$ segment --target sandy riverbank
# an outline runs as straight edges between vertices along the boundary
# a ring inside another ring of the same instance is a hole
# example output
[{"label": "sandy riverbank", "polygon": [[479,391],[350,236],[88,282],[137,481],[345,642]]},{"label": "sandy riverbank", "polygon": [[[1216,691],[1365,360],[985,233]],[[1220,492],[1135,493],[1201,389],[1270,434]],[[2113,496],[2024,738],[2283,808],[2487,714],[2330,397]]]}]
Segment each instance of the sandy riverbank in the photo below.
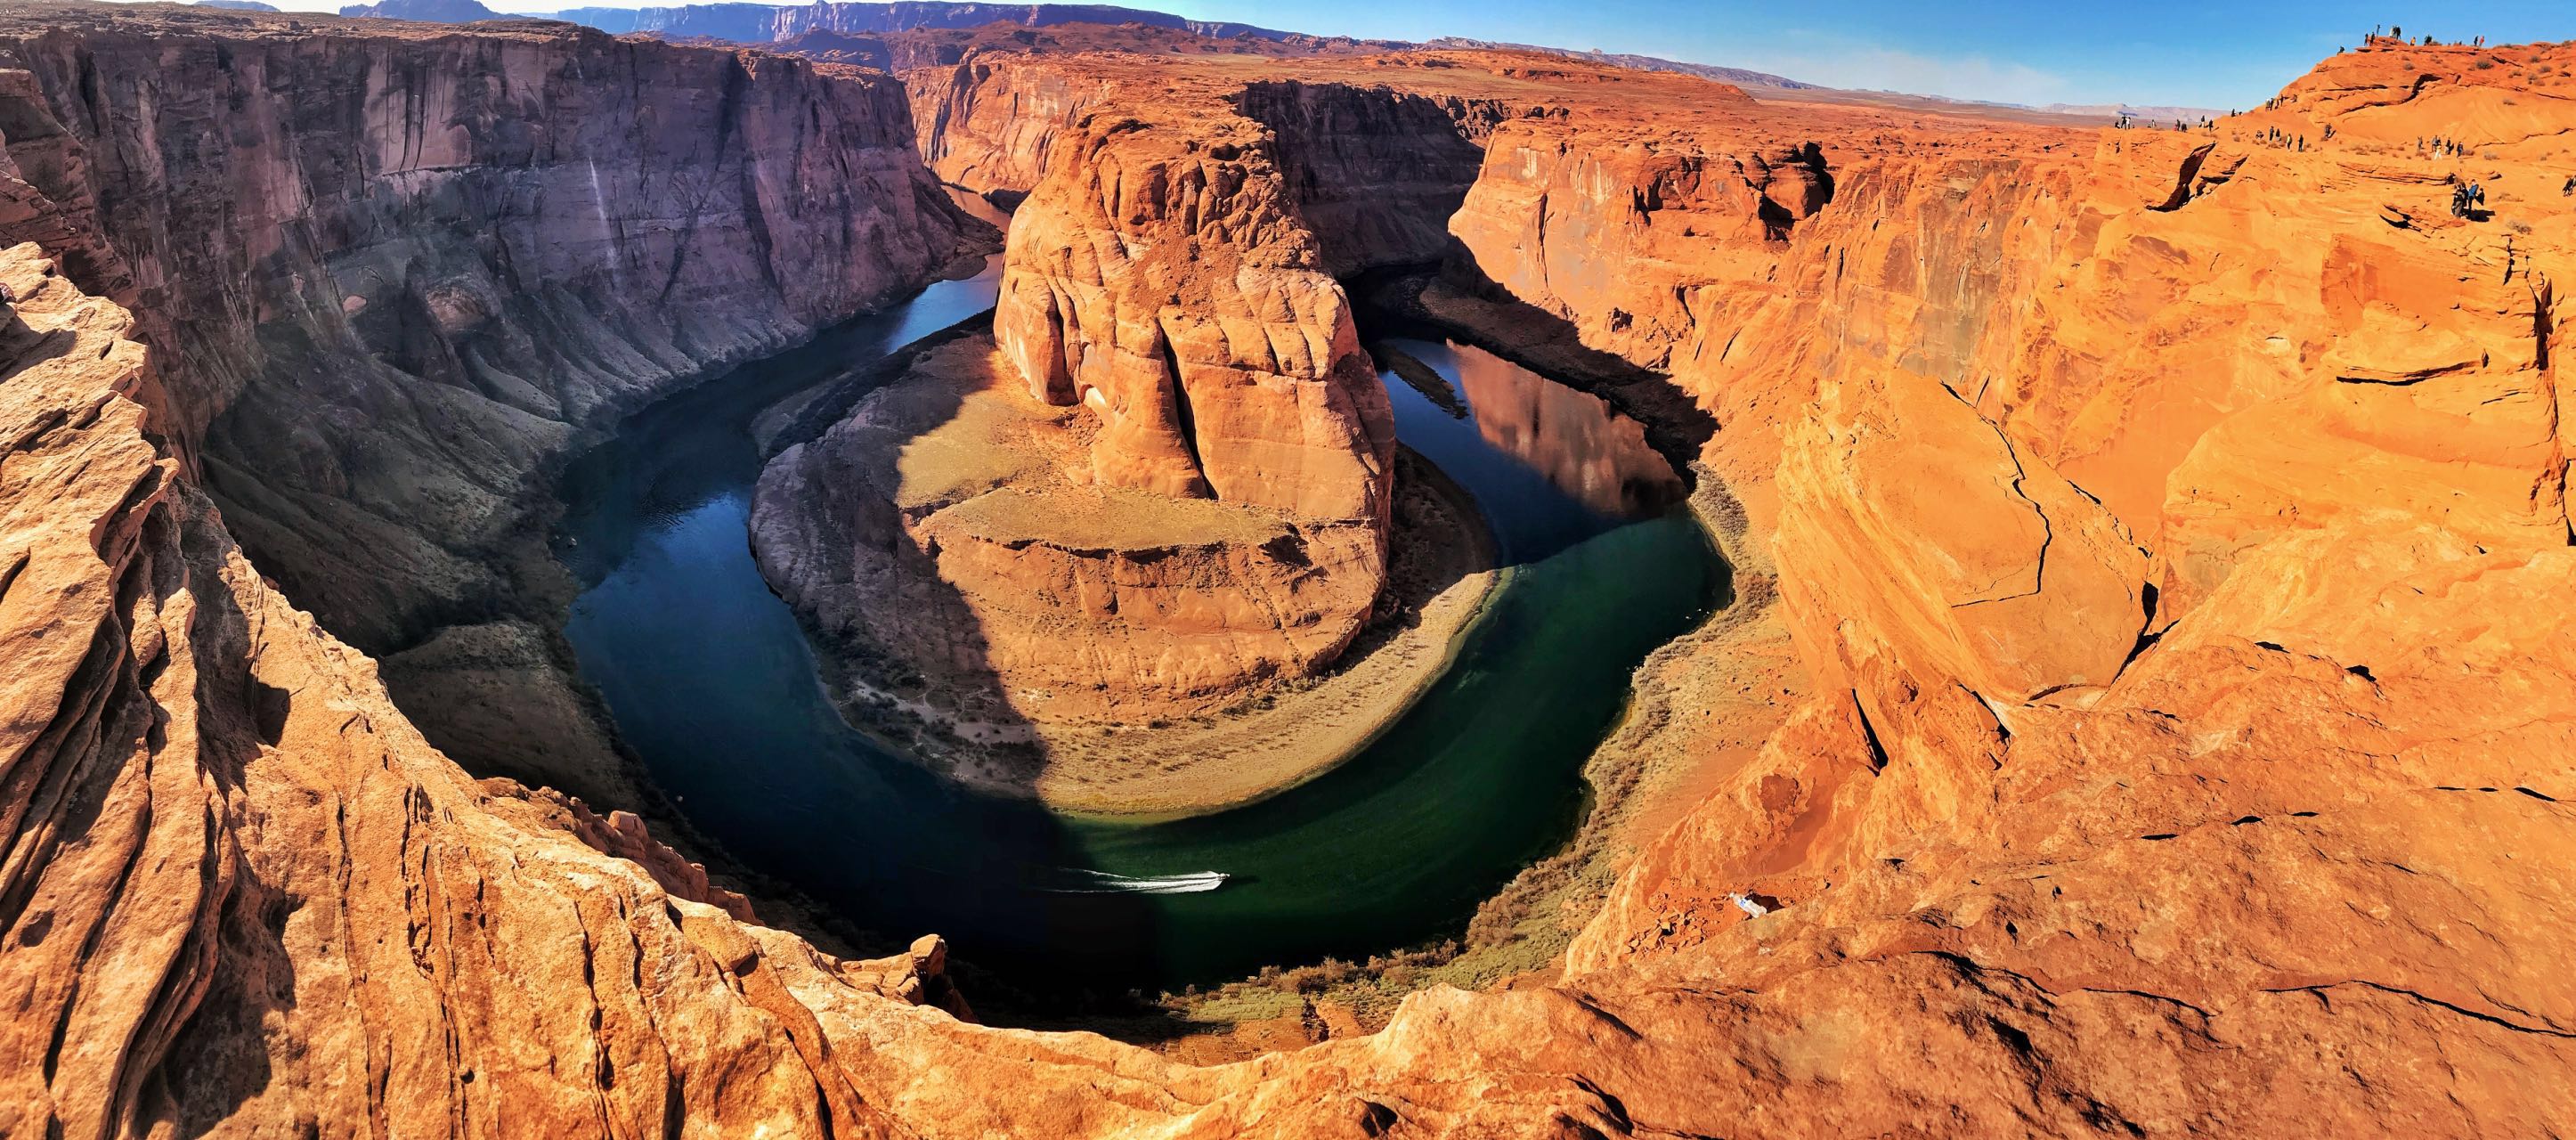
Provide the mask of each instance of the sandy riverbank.
[{"label": "sandy riverbank", "polygon": [[1224,713],[1158,726],[1042,732],[1049,760],[1035,787],[1041,800],[1064,812],[1146,818],[1200,814],[1261,799],[1319,776],[1356,753],[1402,714],[1444,672],[1500,576],[1484,522],[1468,493],[1419,456],[1407,451],[1399,457],[1391,571],[1380,605],[1381,612],[1334,670],[1318,679],[1274,688]]}]

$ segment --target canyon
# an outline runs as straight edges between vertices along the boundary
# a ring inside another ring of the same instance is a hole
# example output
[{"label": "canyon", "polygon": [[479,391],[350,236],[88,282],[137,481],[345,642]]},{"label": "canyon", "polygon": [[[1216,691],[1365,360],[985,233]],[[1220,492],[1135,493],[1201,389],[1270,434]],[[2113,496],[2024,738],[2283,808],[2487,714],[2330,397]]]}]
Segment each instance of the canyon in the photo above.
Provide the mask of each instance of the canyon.
[{"label": "canyon", "polygon": [[[2576,846],[2576,636],[2558,273],[2576,246],[2576,47],[2372,45],[2328,58],[2264,108],[2192,131],[2090,130],[1912,107],[1758,101],[1710,80],[1502,50],[1301,56],[979,49],[895,76],[753,50],[677,45],[541,23],[470,27],[62,2],[0,13],[1,358],[0,640],[14,665],[0,709],[0,1133],[1586,1137],[1836,1133],[2552,1135],[2569,1131],[2576,991],[2554,966],[2576,913],[2560,864]],[[546,540],[555,472],[623,415],[998,257],[997,309],[779,406],[744,539],[830,657],[835,624],[954,670],[928,623],[979,635],[984,669],[1071,690],[1074,723],[1201,708],[1334,663],[1389,596],[1408,476],[1379,369],[1431,351],[1361,337],[1361,310],[1388,311],[1582,390],[1512,389],[1461,365],[1458,387],[1497,442],[1540,436],[1578,396],[1627,459],[1555,472],[1605,503],[1684,507],[1732,566],[1731,603],[1645,656],[1589,766],[1581,824],[1475,920],[1521,954],[1509,972],[1376,978],[1383,1014],[1307,999],[1273,1032],[1156,1050],[1094,1034],[983,1025],[937,931],[866,958],[706,857],[627,759],[557,639],[574,586]],[[1012,209],[1005,239],[977,220],[951,191]],[[2484,183],[2482,211],[2445,209],[2454,178]]]},{"label": "canyon", "polygon": [[[1170,72],[1138,59],[1123,74],[1092,72],[1098,90],[992,125],[990,106],[1019,98],[1020,74],[976,60],[914,98],[939,101],[934,167],[981,194],[1016,200],[992,330],[915,365],[933,378],[874,393],[843,422],[788,443],[764,476],[751,527],[771,584],[813,622],[853,642],[842,657],[886,663],[944,693],[980,694],[977,733],[1008,733],[995,718],[1035,726],[1041,754],[978,782],[1037,781],[1050,803],[1097,810],[1136,801],[1161,809],[1218,805],[1265,792],[1242,757],[1199,798],[1143,787],[1083,792],[1081,767],[1136,768],[1126,751],[1085,762],[1055,725],[1132,724],[1232,712],[1331,667],[1370,622],[1389,575],[1396,460],[1392,413],[1336,275],[1436,256],[1447,236],[1426,223],[1454,210],[1475,154],[1440,103],[1416,96],[1387,105],[1350,90],[1262,82],[1244,90],[1240,112],[1222,75],[1185,97],[1165,90],[1153,119],[1128,112]],[[1417,549],[1472,548],[1472,510],[1423,506],[1464,533],[1412,535]],[[1442,657],[1416,651],[1414,669],[1369,685],[1402,694]],[[1269,778],[1294,781],[1349,749],[1325,746]],[[1312,711],[1294,699],[1263,718],[1300,725]],[[1456,600],[1437,611],[1461,620],[1472,606]]]},{"label": "canyon", "polygon": [[[8,138],[31,183],[76,212],[90,233],[60,253],[83,286],[133,307],[171,385],[156,418],[267,575],[417,693],[408,705],[439,745],[485,769],[630,803],[637,795],[605,736],[593,730],[537,616],[560,591],[527,508],[528,488],[579,434],[716,366],[776,350],[840,316],[900,294],[958,258],[982,226],[958,213],[915,162],[899,85],[778,57],[754,61],[527,24],[477,35],[179,11],[136,20],[99,10],[28,9],[0,36],[19,71]],[[399,68],[374,62],[390,45],[402,48]]]}]

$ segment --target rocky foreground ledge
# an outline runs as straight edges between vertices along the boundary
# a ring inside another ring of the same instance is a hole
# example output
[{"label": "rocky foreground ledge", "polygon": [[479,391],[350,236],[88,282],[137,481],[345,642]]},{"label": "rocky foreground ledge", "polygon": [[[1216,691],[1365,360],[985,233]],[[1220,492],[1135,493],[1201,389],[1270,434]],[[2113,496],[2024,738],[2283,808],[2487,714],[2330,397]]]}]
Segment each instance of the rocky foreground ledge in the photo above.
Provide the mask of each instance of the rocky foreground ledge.
[{"label": "rocky foreground ledge", "polygon": [[[1487,993],[1418,992],[1381,1032],[1223,1066],[1191,1067],[1094,1036],[981,1028],[942,1008],[937,944],[886,962],[843,962],[766,926],[628,823],[506,781],[474,781],[409,727],[361,655],[322,632],[244,560],[199,488],[186,434],[155,420],[189,372],[134,340],[135,315],[67,281],[113,247],[10,136],[9,224],[43,236],[0,255],[12,318],[0,327],[0,690],[0,1131],[12,1135],[1658,1136],[1772,1134],[2548,1136],[2576,1131],[2576,984],[2560,966],[2576,920],[2565,864],[2576,843],[2576,652],[2561,361],[2571,346],[2554,280],[2576,248],[2570,48],[2382,48],[2335,57],[2269,107],[2199,134],[2047,131],[1875,111],[1670,101],[1494,124],[1454,233],[1486,284],[1427,301],[1460,318],[1538,312],[1569,328],[1527,352],[1587,350],[1662,369],[1718,424],[1699,457],[1748,589],[1737,617],[1651,661],[1620,739],[1699,757],[1670,811],[1638,816],[1633,858],[1554,976]],[[2486,181],[2491,216],[2451,218],[2446,178]],[[1588,72],[1561,78],[1575,107],[1616,87]],[[2455,159],[2414,145],[2437,134],[2469,144]],[[1755,723],[1759,747],[1716,748]]]}]

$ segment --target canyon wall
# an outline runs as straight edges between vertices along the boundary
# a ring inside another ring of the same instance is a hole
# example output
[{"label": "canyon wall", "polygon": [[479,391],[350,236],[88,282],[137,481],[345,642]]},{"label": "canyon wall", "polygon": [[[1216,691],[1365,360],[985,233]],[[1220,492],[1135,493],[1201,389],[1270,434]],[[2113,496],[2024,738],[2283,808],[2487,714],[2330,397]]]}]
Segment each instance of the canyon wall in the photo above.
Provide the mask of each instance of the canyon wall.
[{"label": "canyon wall", "polygon": [[840,962],[749,920],[748,906],[648,839],[632,815],[602,818],[558,794],[469,777],[423,740],[376,682],[373,666],[264,584],[133,396],[150,392],[154,367],[124,309],[85,295],[30,243],[0,253],[12,320],[0,339],[0,412],[9,444],[0,508],[11,521],[0,637],[12,662],[0,772],[0,985],[13,1015],[0,1021],[0,1127],[13,1135],[557,1132],[597,1136],[671,1127],[691,1134],[914,1135],[874,1102],[905,1097],[865,1076],[889,1051],[852,1028],[871,1021],[903,1035],[960,1026],[947,1013],[912,1021],[916,1004],[964,1009],[945,982],[936,938],[890,960]]},{"label": "canyon wall", "polygon": [[[77,281],[135,305],[169,395],[158,428],[172,434],[264,571],[351,642],[378,654],[425,653],[393,663],[436,734],[485,764],[607,794],[605,745],[587,727],[529,617],[562,587],[526,529],[542,469],[586,428],[724,364],[778,348],[828,323],[916,288],[955,257],[964,223],[919,166],[902,89],[884,78],[781,58],[623,41],[559,25],[517,25],[465,34],[430,26],[226,13],[25,5],[0,24],[0,62],[24,70],[3,129],[34,184],[82,211],[62,255]],[[567,723],[564,764],[546,768],[499,744],[511,719]],[[55,236],[8,225],[5,237],[50,240]],[[504,683],[454,689],[488,670]],[[530,700],[487,716],[470,707]]]},{"label": "canyon wall", "polygon": [[1035,187],[1051,165],[1054,147],[1090,109],[1112,94],[1116,86],[1105,78],[1005,53],[982,53],[953,66],[916,69],[903,75],[918,135],[916,148],[939,179],[1014,205]]},{"label": "canyon wall", "polygon": [[1448,250],[1445,220],[1457,211],[1484,157],[1478,143],[1512,111],[1502,100],[1432,95],[1338,83],[1310,83],[1291,80],[1248,83],[1232,100],[1240,114],[1270,129],[1285,190],[1321,246],[1325,270],[1339,278],[1372,267],[1438,261]]},{"label": "canyon wall", "polygon": [[[1666,370],[1710,418],[1698,499],[1765,592],[1649,664],[1615,747],[1680,747],[1715,710],[1761,722],[1764,741],[1702,771],[1685,810],[1647,836],[1552,978],[1410,995],[1383,1031],[1235,1064],[1192,1068],[1093,1036],[978,1028],[939,1008],[938,945],[878,963],[843,962],[760,925],[628,821],[461,771],[420,739],[353,652],[268,587],[195,486],[180,378],[201,366],[66,274],[153,288],[145,258],[80,239],[90,213],[132,207],[59,173],[103,158],[10,105],[0,219],[67,243],[59,264],[30,244],[0,254],[14,320],[0,335],[6,573],[0,631],[14,664],[0,777],[0,988],[0,1129],[81,1137],[166,1131],[471,1133],[1568,1137],[1844,1133],[2542,1136],[2575,1131],[2576,989],[2557,965],[2576,907],[2561,867],[2576,844],[2576,665],[2557,274],[2576,245],[2576,161],[2557,141],[2576,117],[2575,49],[2377,46],[2331,60],[2273,106],[2198,134],[2037,130],[1858,108],[1747,108],[1686,85],[1567,89],[1571,115],[1500,125],[1453,232],[1467,252],[1434,309],[1529,354],[1572,347]],[[1039,320],[1038,289],[1102,336],[1153,334],[1204,285],[1117,238],[1179,239],[1176,216],[1246,240],[1221,266],[1285,297],[1324,256],[1275,200],[1214,192],[1273,158],[1146,122],[1084,136],[1087,200],[1036,201],[1021,347],[1075,345]],[[1081,365],[1014,355],[999,393],[1079,424]],[[1206,339],[1163,336],[1180,367],[1120,360],[1117,381],[1175,388],[1217,369]],[[2452,177],[2486,182],[2491,213],[2456,219],[2444,208]],[[1325,384],[1336,339],[1291,342],[1327,372],[1263,379]],[[1566,234],[1636,270],[1591,274]],[[2416,144],[2461,137],[2473,159]]]},{"label": "canyon wall", "polygon": [[[1715,978],[1761,996],[1732,1016],[1763,1023],[1794,1008],[1792,1038],[1743,1039],[1757,1066],[1797,1064],[1834,1024],[1833,1105],[1798,1110],[1837,1129],[1891,1127],[1915,1096],[1973,1108],[1971,1131],[2544,1132],[2564,1125],[2542,1089],[2565,1072],[2566,986],[2521,964],[2574,900],[2526,864],[2570,843],[2563,712],[2570,679],[2555,594],[2570,571],[2554,275],[2576,235],[2556,133],[2576,112],[2559,72],[2567,50],[2378,49],[2332,60],[2270,107],[2200,132],[2029,132],[1958,123],[1896,137],[1836,115],[1718,118],[1689,133],[1576,121],[1506,127],[1454,227],[1469,260],[1444,311],[1467,318],[1508,300],[1563,323],[1524,331],[1667,370],[1720,424],[1702,458],[1746,512],[1738,541],[1767,546],[1806,692],[1762,748],[1642,854],[1567,958],[1586,993]],[[1927,1084],[1894,1060],[1930,1025],[1964,1026]],[[1789,145],[1822,165],[1831,198],[1768,192]],[[1722,1087],[1694,1130],[1722,1131],[1782,1101]],[[2469,220],[2445,216],[2450,179],[2481,180],[2510,204]],[[2416,140],[2467,133],[2476,159],[2440,158]],[[2449,1080],[2381,1093],[2438,1056]],[[1930,1012],[1899,1023],[1869,1012],[1895,1003]]]}]

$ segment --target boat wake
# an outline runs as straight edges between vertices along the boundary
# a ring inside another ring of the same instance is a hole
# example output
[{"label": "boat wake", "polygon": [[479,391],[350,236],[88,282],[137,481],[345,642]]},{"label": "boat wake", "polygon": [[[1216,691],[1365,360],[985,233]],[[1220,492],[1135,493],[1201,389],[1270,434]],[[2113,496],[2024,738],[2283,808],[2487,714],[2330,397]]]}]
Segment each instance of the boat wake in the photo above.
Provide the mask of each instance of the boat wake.
[{"label": "boat wake", "polygon": [[1222,872],[1211,871],[1162,876],[1134,877],[1076,868],[1061,869],[1064,879],[1062,883],[1041,888],[1052,893],[1086,894],[1091,893],[1179,894],[1213,891],[1224,885],[1230,876]]}]

